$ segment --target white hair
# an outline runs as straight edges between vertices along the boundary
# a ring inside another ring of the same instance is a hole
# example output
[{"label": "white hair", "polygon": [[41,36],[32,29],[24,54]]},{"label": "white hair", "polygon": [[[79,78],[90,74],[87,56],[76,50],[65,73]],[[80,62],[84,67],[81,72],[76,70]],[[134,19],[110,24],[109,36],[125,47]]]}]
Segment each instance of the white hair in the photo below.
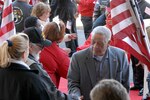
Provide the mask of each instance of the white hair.
[{"label": "white hair", "polygon": [[107,42],[110,41],[111,37],[111,33],[110,29],[105,26],[98,26],[94,28],[92,32],[92,40],[95,34],[100,34],[105,35]]}]

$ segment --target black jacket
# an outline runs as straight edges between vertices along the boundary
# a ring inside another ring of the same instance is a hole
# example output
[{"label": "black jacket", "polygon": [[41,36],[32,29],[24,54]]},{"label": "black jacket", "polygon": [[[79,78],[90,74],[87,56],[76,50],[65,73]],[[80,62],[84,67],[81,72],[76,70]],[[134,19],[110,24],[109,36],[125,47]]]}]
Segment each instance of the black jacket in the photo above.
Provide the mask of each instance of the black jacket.
[{"label": "black jacket", "polygon": [[15,63],[11,63],[9,67],[7,68],[0,68],[0,100],[50,100],[44,85],[43,83],[39,78],[36,72],[38,71],[29,70],[24,66],[20,64]]},{"label": "black jacket", "polygon": [[35,59],[30,53],[28,60],[27,59],[27,63],[32,70],[38,70],[39,72],[39,76],[43,81],[47,88],[50,99],[51,100],[77,100],[78,98],[74,95],[68,95],[68,96],[64,93],[60,92],[53,83],[51,79],[47,73],[43,68],[41,64],[36,60]]},{"label": "black jacket", "polygon": [[14,20],[15,22],[16,32],[22,32],[24,29],[24,20],[29,16],[30,16],[32,8],[32,6],[23,1],[16,1],[18,0],[15,1],[12,3],[13,7]]}]

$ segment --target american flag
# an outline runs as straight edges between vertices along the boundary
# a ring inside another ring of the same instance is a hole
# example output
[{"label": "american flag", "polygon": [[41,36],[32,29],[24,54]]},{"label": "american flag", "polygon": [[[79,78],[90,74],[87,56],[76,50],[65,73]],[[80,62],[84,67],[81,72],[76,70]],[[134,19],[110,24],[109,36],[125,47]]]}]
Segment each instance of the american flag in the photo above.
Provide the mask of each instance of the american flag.
[{"label": "american flag", "polygon": [[12,0],[4,0],[4,3],[2,15],[2,19],[0,31],[0,44],[4,41],[8,39],[10,36],[15,34],[16,33],[15,28],[14,20],[13,11],[12,4]]},{"label": "american flag", "polygon": [[[113,36],[112,41],[113,39],[113,45],[117,46],[118,47],[123,49],[137,58],[142,62],[147,65],[150,70],[150,57],[146,43],[144,39],[144,37],[142,33],[142,30],[144,30],[144,27],[141,28],[140,25],[142,23],[143,23],[141,19],[140,20],[140,24],[138,19],[138,17],[140,17],[135,14],[136,11],[134,11],[131,5],[131,1],[127,0],[111,0],[110,2],[111,12],[112,30]],[[133,1],[135,0],[131,0]]]}]

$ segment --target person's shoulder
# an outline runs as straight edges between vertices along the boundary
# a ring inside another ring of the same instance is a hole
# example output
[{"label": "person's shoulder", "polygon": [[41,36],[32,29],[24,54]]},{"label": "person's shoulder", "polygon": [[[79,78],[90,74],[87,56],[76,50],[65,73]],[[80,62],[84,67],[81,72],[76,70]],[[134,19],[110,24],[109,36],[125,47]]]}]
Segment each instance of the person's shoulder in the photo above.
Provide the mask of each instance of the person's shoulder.
[{"label": "person's shoulder", "polygon": [[82,54],[86,53],[90,51],[90,47],[87,48],[76,52],[75,54]]},{"label": "person's shoulder", "polygon": [[108,47],[111,49],[112,53],[113,51],[119,53],[124,53],[126,52],[122,49],[117,47],[111,46]]},{"label": "person's shoulder", "polygon": [[[9,67],[7,68],[9,69],[6,69],[8,72],[13,73],[15,72],[16,75],[20,75],[18,76],[24,77],[25,80],[30,77],[30,78],[34,78],[37,77],[39,72],[36,70],[31,70],[27,69],[24,65],[16,63],[11,63]],[[15,75],[14,74],[14,76],[15,76]]]},{"label": "person's shoulder", "polygon": [[72,57],[79,57],[77,58],[82,59],[88,56],[89,56],[91,49],[90,47],[79,51],[75,53],[74,53]]},{"label": "person's shoulder", "polygon": [[28,58],[26,62],[27,65],[30,66],[35,63],[37,63],[32,59]]},{"label": "person's shoulder", "polygon": [[23,76],[25,80],[39,80],[39,74],[38,76],[39,72],[38,70],[27,70],[29,71],[25,71],[22,73],[22,77]]},{"label": "person's shoulder", "polygon": [[21,8],[23,7],[32,8],[33,6],[25,2],[18,1],[14,1],[13,3],[12,1],[13,8],[15,6]]}]

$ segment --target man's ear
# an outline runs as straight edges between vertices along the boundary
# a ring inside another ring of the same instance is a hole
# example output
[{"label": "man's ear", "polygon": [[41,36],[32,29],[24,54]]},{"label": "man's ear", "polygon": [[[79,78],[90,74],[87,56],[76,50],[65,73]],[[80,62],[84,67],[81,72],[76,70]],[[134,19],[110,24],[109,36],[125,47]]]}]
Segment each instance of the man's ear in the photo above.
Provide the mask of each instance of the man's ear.
[{"label": "man's ear", "polygon": [[29,42],[29,51],[33,51],[32,50],[34,47],[31,42],[30,44]]}]

